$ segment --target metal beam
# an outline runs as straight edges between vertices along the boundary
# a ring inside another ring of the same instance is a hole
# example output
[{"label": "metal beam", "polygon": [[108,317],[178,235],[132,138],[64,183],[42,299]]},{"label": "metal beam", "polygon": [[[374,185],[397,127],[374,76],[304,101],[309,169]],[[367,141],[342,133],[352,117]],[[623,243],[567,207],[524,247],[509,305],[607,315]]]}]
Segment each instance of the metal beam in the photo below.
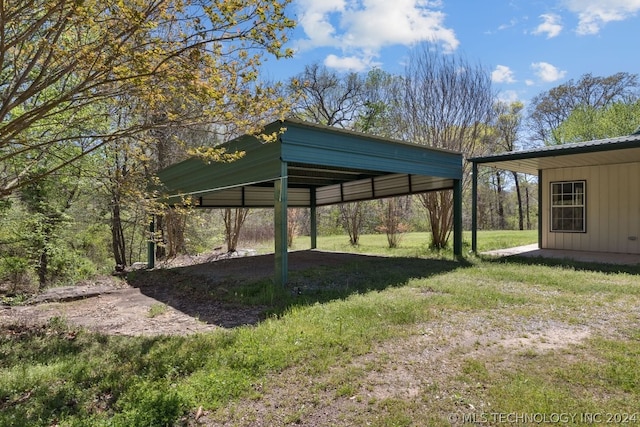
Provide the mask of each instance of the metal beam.
[{"label": "metal beam", "polygon": [[543,230],[542,232],[543,224],[543,206],[544,202],[543,191],[543,170],[539,169],[538,172],[538,248],[542,250],[542,246]]},{"label": "metal beam", "polygon": [[471,248],[473,253],[477,253],[477,202],[478,180],[478,167],[477,163],[473,162],[472,165],[472,208],[471,215],[472,213],[471,223],[472,239]]},{"label": "metal beam", "polygon": [[317,220],[316,197],[316,189],[311,187],[310,192],[310,231],[311,245],[311,249],[317,249]]},{"label": "metal beam", "polygon": [[288,278],[287,225],[287,198],[288,181],[287,174],[287,166],[286,162],[281,162],[281,177],[274,182],[274,216],[275,238],[275,251],[274,255],[275,261],[275,283],[283,286],[286,285]]},{"label": "metal beam", "polygon": [[454,242],[453,246],[454,254],[458,258],[462,256],[462,230],[463,226],[462,215],[462,180],[459,179],[454,180],[453,197],[453,222]]},{"label": "metal beam", "polygon": [[147,268],[152,270],[155,266],[155,215],[152,215],[149,225],[149,238],[147,247],[148,251],[147,255],[148,259]]}]

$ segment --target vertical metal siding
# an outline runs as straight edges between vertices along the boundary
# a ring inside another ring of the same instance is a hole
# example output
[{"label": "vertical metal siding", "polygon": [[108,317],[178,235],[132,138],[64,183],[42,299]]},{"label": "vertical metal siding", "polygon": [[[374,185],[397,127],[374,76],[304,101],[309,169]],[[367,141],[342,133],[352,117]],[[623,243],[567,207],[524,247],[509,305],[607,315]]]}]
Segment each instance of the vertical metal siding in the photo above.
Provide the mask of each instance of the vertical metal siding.
[{"label": "vertical metal siding", "polygon": [[640,254],[640,163],[627,163],[623,164],[554,169],[544,171],[542,200],[549,205],[549,187],[551,182],[582,180],[586,180],[586,233],[569,233],[549,232],[550,215],[550,208],[544,208],[543,229],[543,247],[560,249]]},{"label": "vertical metal siding", "polygon": [[629,233],[626,253],[640,253],[640,164],[636,164],[630,167],[630,176],[628,181],[629,185],[629,193],[636,196],[630,198],[628,219],[629,223]]}]

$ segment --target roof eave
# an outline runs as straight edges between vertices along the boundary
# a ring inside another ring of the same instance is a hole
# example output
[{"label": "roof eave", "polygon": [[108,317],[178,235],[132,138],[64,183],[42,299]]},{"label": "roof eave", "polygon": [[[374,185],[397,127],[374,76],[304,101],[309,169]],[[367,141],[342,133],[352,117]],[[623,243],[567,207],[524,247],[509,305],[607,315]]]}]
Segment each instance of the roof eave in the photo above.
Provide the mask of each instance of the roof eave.
[{"label": "roof eave", "polygon": [[632,148],[636,148],[640,146],[640,136],[637,138],[624,140],[611,143],[602,142],[594,144],[592,140],[590,143],[573,144],[565,147],[561,146],[546,147],[537,150],[517,151],[507,152],[489,156],[482,156],[467,159],[473,163],[487,163],[530,159],[534,158],[555,157],[568,155],[583,154],[609,151]]}]

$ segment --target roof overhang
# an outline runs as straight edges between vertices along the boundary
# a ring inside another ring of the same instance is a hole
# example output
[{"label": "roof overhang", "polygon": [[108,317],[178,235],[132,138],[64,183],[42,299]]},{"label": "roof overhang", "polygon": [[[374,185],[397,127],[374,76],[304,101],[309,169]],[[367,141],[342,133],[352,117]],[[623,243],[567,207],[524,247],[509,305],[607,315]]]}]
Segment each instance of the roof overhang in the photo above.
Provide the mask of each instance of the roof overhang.
[{"label": "roof overhang", "polygon": [[580,143],[543,147],[539,149],[500,153],[495,155],[472,158],[468,160],[475,164],[534,175],[538,175],[539,170],[559,168],[640,162],[640,135],[634,134],[628,136],[591,141]]},{"label": "roof overhang", "polygon": [[158,176],[162,184],[162,191],[174,205],[180,202],[182,197],[192,197],[196,206],[218,208],[249,207],[274,207],[274,182],[286,176],[288,187],[288,207],[308,207],[418,193],[453,188],[454,181],[462,178],[462,155],[456,152],[438,149],[289,119],[272,123],[265,128],[264,134],[281,131],[277,141],[265,143],[254,135],[245,135],[223,144],[228,152],[244,152],[243,158],[227,163],[208,163],[196,158],[191,158],[160,171]]}]

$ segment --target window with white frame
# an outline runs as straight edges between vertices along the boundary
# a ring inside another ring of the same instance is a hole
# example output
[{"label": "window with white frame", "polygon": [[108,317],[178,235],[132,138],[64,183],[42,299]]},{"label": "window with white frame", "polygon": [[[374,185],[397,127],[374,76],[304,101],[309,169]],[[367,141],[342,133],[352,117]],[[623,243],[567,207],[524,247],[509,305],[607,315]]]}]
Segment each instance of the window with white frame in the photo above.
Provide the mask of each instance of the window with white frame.
[{"label": "window with white frame", "polygon": [[586,232],[586,205],[585,201],[586,189],[586,181],[565,181],[563,182],[551,182],[551,231],[556,232]]}]

